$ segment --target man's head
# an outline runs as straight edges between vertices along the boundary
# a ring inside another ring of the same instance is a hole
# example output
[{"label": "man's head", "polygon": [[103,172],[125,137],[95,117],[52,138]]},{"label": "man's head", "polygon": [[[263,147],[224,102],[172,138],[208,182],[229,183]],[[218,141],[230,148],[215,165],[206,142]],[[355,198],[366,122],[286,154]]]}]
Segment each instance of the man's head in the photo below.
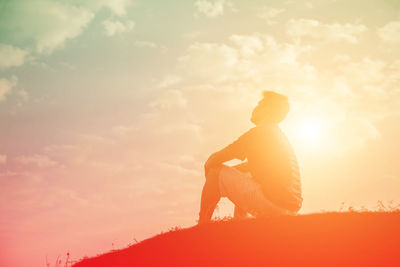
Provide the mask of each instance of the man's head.
[{"label": "man's head", "polygon": [[287,97],[283,95],[270,91],[263,91],[263,98],[259,101],[257,106],[254,109],[252,113],[251,120],[255,125],[259,125],[265,123],[278,123],[282,121],[286,116],[289,111],[289,103]]}]

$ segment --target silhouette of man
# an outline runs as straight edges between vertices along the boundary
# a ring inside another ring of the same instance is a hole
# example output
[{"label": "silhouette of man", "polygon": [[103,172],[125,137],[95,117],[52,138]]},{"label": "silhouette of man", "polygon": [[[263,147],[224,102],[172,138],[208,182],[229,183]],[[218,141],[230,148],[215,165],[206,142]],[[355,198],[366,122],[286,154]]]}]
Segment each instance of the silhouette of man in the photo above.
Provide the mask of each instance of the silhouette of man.
[{"label": "silhouette of man", "polygon": [[[211,220],[214,210],[221,197],[228,197],[235,205],[234,218],[245,217],[249,213],[256,217],[289,214],[295,214],[300,210],[302,203],[302,197],[299,167],[293,150],[287,138],[278,125],[286,116],[289,111],[289,103],[287,97],[271,91],[263,91],[263,98],[254,109],[250,121],[256,125],[232,143],[221,150],[212,154],[204,164],[206,181],[202,191],[199,219],[199,224],[206,223]],[[233,167],[230,167],[222,163],[235,159],[245,160],[247,157],[247,161]]]}]

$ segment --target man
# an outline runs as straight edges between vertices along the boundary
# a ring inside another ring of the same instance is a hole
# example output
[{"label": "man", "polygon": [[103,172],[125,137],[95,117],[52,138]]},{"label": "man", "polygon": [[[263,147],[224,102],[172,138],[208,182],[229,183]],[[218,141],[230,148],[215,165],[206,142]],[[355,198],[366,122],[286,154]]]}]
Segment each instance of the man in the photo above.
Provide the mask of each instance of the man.
[{"label": "man", "polygon": [[[199,224],[206,223],[211,220],[214,210],[221,197],[228,197],[235,205],[234,217],[244,217],[248,212],[256,217],[289,214],[295,214],[300,210],[302,203],[300,176],[297,160],[290,144],[278,125],[286,116],[289,110],[289,105],[287,97],[271,91],[263,91],[263,98],[254,109],[250,121],[256,125],[241,136],[231,144],[210,156],[204,165],[206,180],[202,192],[199,219]],[[234,167],[230,167],[222,163],[235,159],[245,160],[247,157],[247,161]]]}]

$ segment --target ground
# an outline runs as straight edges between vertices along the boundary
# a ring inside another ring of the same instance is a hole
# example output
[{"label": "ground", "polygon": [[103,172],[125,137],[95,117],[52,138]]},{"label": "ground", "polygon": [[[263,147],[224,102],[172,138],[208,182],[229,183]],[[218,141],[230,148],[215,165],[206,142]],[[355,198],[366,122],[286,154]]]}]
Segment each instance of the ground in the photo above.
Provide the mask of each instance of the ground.
[{"label": "ground", "polygon": [[83,260],[73,267],[100,267],[145,266],[400,266],[400,212],[346,212],[344,213],[325,213],[291,216],[283,216],[260,219],[249,219],[238,221],[220,221],[161,234],[124,249],[107,253],[96,257]]}]

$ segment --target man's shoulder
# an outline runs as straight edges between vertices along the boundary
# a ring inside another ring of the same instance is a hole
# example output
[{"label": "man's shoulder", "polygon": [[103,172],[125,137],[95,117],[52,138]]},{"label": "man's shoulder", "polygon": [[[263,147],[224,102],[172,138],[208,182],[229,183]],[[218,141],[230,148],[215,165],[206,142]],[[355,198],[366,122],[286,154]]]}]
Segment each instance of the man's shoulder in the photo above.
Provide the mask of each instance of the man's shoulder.
[{"label": "man's shoulder", "polygon": [[264,140],[269,139],[273,139],[273,140],[279,137],[282,133],[278,125],[274,124],[265,124],[263,125],[258,125],[251,128],[243,134],[242,135],[239,139],[245,140],[252,139],[260,139]]},{"label": "man's shoulder", "polygon": [[252,133],[259,134],[277,134],[281,133],[281,131],[278,125],[274,124],[262,124],[264,125],[259,125],[252,128],[248,131],[252,131]]},{"label": "man's shoulder", "polygon": [[252,127],[243,134],[242,137],[247,138],[251,138],[255,136],[260,132],[261,128],[259,126],[256,126]]}]

